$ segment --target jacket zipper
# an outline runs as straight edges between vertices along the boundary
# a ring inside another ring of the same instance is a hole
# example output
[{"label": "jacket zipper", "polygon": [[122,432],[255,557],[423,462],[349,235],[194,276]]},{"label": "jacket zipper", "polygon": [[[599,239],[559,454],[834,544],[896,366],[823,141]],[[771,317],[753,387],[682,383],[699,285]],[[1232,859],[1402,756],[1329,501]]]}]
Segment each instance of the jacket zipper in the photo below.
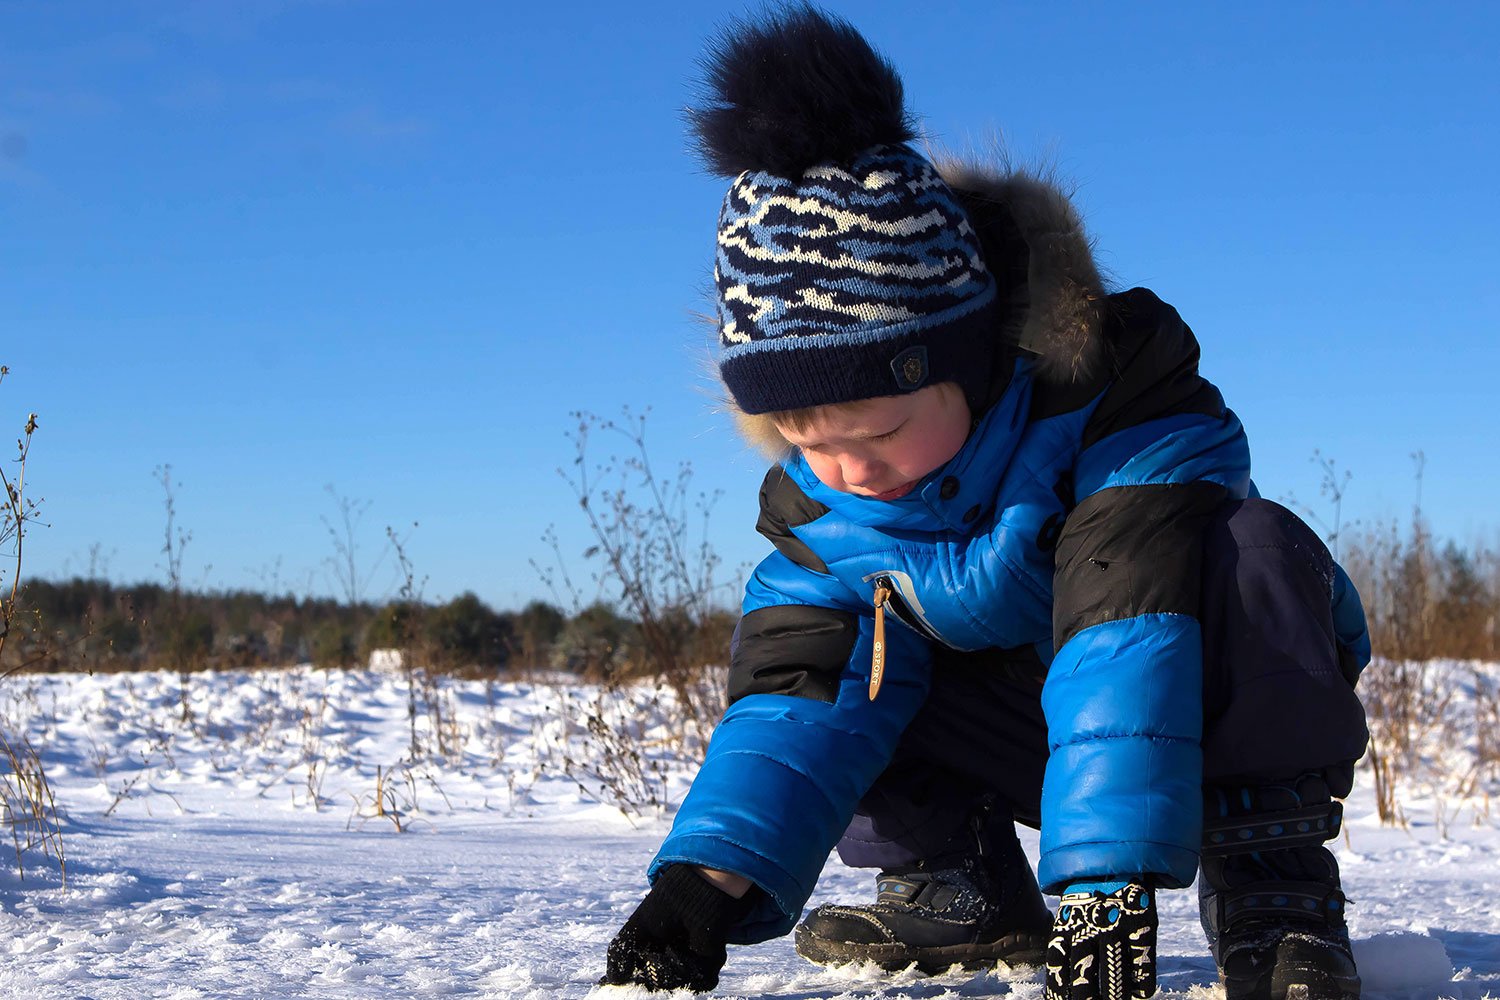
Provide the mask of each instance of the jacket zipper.
[{"label": "jacket zipper", "polygon": [[883,681],[885,662],[885,606],[893,594],[893,589],[888,578],[879,576],[876,581],[873,599],[874,607],[874,627],[872,664],[870,676],[868,697],[870,701],[875,701]]},{"label": "jacket zipper", "polygon": [[948,644],[927,625],[922,618],[911,611],[890,577],[886,576],[875,577],[876,588],[884,587],[887,592],[886,602],[892,616],[931,643],[947,646]]},{"label": "jacket zipper", "polygon": [[875,578],[875,590],[873,600],[875,616],[874,623],[874,648],[872,658],[869,698],[873,701],[878,693],[883,680],[885,661],[885,618],[887,605],[894,617],[928,641],[940,645],[947,645],[942,639],[932,632],[917,615],[913,614],[903,600],[890,577],[882,575]]}]

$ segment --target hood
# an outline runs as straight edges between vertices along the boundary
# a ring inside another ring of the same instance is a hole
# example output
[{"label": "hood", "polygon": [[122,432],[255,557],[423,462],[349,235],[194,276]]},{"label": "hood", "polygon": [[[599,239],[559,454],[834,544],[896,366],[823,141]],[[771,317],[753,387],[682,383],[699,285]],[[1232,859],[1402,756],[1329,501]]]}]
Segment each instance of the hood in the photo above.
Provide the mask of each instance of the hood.
[{"label": "hood", "polygon": [[1008,319],[1000,334],[1005,341],[1033,359],[1033,375],[1039,382],[1062,385],[1091,380],[1099,374],[1107,354],[1102,333],[1103,300],[1108,291],[1093,257],[1093,245],[1074,206],[1055,179],[1041,172],[984,165],[956,159],[939,159],[936,165],[945,182],[958,194],[981,238],[989,267],[995,272]]}]

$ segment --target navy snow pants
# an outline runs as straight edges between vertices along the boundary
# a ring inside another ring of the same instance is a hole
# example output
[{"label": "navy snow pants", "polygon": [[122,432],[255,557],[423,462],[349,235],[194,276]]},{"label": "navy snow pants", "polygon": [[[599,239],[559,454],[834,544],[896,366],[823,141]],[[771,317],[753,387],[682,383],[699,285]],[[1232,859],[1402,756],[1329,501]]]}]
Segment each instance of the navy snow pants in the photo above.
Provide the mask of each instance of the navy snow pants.
[{"label": "navy snow pants", "polygon": [[[1210,785],[1253,786],[1322,771],[1335,799],[1348,795],[1354,763],[1364,752],[1367,734],[1363,709],[1343,669],[1332,622],[1333,561],[1319,537],[1295,515],[1268,500],[1252,499],[1227,503],[1205,532],[1201,618],[1204,647],[1204,781]],[[929,697],[901,739],[891,763],[864,798],[837,849],[846,865],[893,869],[939,853],[964,827],[977,801],[994,797],[1010,805],[1018,822],[1038,826],[1042,780],[1048,754],[1047,730],[1039,702],[1045,669],[1035,652],[987,650],[972,653],[938,652]]]}]

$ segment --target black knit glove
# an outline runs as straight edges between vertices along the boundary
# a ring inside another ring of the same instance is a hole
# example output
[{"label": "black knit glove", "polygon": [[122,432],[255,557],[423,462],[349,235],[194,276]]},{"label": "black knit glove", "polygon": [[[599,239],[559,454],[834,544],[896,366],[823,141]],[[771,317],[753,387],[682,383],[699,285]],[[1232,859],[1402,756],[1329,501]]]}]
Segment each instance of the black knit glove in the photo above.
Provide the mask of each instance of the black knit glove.
[{"label": "black knit glove", "polygon": [[726,938],[731,925],[750,910],[754,888],[739,900],[710,884],[688,865],[675,865],[666,869],[608,947],[606,972],[599,985],[642,985],[654,990],[668,990],[686,987],[695,992],[708,992],[718,985],[718,974],[726,959]]},{"label": "black knit glove", "polygon": [[1157,921],[1152,890],[1138,883],[1130,883],[1113,891],[1069,891],[1062,898],[1047,951],[1047,973],[1046,1000],[1122,1000],[1126,998],[1149,998],[1156,990],[1155,953]]}]

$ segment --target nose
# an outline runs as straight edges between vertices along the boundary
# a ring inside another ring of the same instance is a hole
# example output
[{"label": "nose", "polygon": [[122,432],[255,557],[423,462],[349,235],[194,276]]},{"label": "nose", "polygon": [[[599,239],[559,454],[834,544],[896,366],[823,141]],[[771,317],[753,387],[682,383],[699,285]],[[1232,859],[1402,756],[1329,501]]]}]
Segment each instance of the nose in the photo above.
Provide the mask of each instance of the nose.
[{"label": "nose", "polygon": [[885,469],[884,463],[874,458],[848,452],[841,459],[840,464],[842,477],[845,483],[851,486],[865,488],[878,481]]}]

